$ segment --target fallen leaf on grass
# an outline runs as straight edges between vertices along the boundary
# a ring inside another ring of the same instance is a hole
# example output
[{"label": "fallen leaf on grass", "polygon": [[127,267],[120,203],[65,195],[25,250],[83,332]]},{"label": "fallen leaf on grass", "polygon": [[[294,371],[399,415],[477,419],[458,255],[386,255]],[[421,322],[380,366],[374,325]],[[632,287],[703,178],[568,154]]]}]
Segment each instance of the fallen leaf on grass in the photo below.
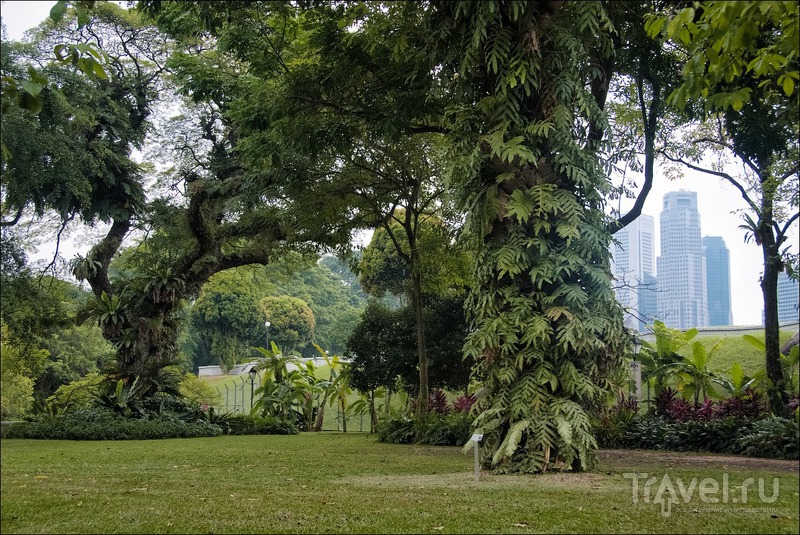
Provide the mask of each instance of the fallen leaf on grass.
[{"label": "fallen leaf on grass", "polygon": [[528,527],[530,525],[527,523],[521,522],[523,523],[516,523],[512,524],[513,527],[524,528]]},{"label": "fallen leaf on grass", "polygon": [[440,526],[432,528],[432,530],[438,530],[440,531],[444,529],[444,526]]}]

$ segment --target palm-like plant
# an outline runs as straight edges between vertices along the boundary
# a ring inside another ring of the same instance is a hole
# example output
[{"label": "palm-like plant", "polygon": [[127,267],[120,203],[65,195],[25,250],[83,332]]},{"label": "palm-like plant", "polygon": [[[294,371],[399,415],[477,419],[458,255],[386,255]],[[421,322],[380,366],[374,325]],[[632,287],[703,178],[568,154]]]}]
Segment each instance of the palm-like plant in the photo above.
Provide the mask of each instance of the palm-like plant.
[{"label": "palm-like plant", "polygon": [[279,384],[284,382],[284,377],[288,372],[288,364],[300,365],[301,361],[298,357],[291,355],[287,355],[272,341],[270,349],[260,347],[252,347],[253,350],[261,354],[261,361],[257,366],[257,370],[266,370],[272,374],[274,378],[274,382]]},{"label": "palm-like plant", "polygon": [[701,394],[704,401],[710,397],[719,399],[720,397],[713,387],[717,377],[715,373],[708,368],[708,361],[724,342],[722,338],[714,344],[711,350],[707,352],[703,344],[697,341],[692,344],[692,355],[688,357],[683,357],[681,361],[667,365],[673,376],[678,379],[680,388],[686,397],[694,397],[695,406],[699,405]]},{"label": "palm-like plant", "polygon": [[746,395],[749,390],[753,389],[756,384],[765,379],[765,373],[762,369],[752,377],[747,376],[739,363],[735,362],[730,369],[725,375],[719,375],[711,379],[718,385],[731,397],[740,398]]}]

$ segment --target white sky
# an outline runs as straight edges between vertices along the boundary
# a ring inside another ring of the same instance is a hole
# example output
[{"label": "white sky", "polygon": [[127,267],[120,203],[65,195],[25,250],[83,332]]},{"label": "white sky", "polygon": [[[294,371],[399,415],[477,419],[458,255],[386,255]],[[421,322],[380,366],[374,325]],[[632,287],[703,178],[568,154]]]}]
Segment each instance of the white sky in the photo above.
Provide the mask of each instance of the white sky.
[{"label": "white sky", "polygon": [[[737,325],[760,325],[763,302],[758,281],[761,271],[761,249],[753,243],[745,244],[743,231],[737,227],[741,224],[740,214],[733,214],[734,210],[744,208],[744,201],[733,187],[714,177],[692,173],[677,181],[669,181],[658,175],[642,212],[655,218],[655,236],[656,257],[660,251],[659,220],[664,193],[684,189],[697,192],[702,235],[722,236],[730,252],[731,270],[731,295],[733,322]],[[1,1],[0,11],[10,39],[19,41],[26,30],[36,25],[46,18],[55,1]],[[794,226],[792,248],[797,252],[797,221]],[[78,247],[76,252],[85,253],[88,247]],[[65,249],[62,254],[68,258],[70,253]],[[46,257],[48,251],[43,251],[40,257]],[[623,209],[629,208],[623,204]]]}]

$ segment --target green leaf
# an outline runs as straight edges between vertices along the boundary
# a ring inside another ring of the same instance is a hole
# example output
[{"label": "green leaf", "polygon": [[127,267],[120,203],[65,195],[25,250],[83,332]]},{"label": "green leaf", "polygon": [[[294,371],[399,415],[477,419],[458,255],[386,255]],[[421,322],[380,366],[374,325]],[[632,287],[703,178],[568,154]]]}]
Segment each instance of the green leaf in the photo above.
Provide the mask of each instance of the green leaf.
[{"label": "green leaf", "polygon": [[782,87],[787,97],[790,97],[793,93],[795,84],[793,79],[789,76],[785,76],[783,80]]},{"label": "green leaf", "polygon": [[63,0],[59,0],[51,9],[49,16],[51,20],[55,23],[59,23],[64,16],[68,7],[67,2]]},{"label": "green leaf", "polygon": [[761,340],[751,335],[745,334],[742,338],[747,342],[753,347],[761,351],[766,351],[766,347],[764,341]]},{"label": "green leaf", "polygon": [[23,90],[24,90],[29,94],[34,97],[40,94],[44,86],[30,81],[23,81],[21,85]]}]

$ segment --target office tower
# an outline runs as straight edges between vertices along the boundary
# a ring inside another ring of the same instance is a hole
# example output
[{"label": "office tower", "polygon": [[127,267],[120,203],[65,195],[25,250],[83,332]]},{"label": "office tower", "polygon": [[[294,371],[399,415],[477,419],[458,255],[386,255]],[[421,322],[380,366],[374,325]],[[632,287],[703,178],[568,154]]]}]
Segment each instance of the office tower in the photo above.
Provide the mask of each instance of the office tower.
[{"label": "office tower", "polygon": [[645,272],[643,280],[643,286],[639,294],[639,309],[640,315],[646,325],[652,325],[654,320],[658,319],[657,298],[658,287],[657,278]]},{"label": "office tower", "polygon": [[702,239],[703,248],[705,253],[708,315],[709,326],[723,326],[732,324],[730,281],[730,263],[729,252],[722,237],[714,236],[707,236]]},{"label": "office tower", "polygon": [[780,323],[792,321],[797,321],[799,317],[798,306],[800,299],[800,287],[797,280],[790,279],[785,272],[780,272],[778,278],[778,318]]},{"label": "office tower", "polygon": [[658,317],[669,327],[683,330],[695,327],[703,327],[708,325],[708,312],[706,294],[706,275],[705,258],[701,241],[700,218],[697,208],[697,192],[681,190],[676,192],[668,192],[663,199],[663,209],[660,216],[660,235],[661,253],[657,260],[658,291],[657,296]]},{"label": "office tower", "polygon": [[615,291],[618,300],[626,310],[625,323],[627,327],[641,331],[646,323],[652,323],[654,310],[647,316],[644,309],[647,305],[647,300],[655,297],[654,279],[654,221],[652,216],[642,214],[634,221],[614,234],[617,243],[612,245],[612,267],[615,279]]}]

